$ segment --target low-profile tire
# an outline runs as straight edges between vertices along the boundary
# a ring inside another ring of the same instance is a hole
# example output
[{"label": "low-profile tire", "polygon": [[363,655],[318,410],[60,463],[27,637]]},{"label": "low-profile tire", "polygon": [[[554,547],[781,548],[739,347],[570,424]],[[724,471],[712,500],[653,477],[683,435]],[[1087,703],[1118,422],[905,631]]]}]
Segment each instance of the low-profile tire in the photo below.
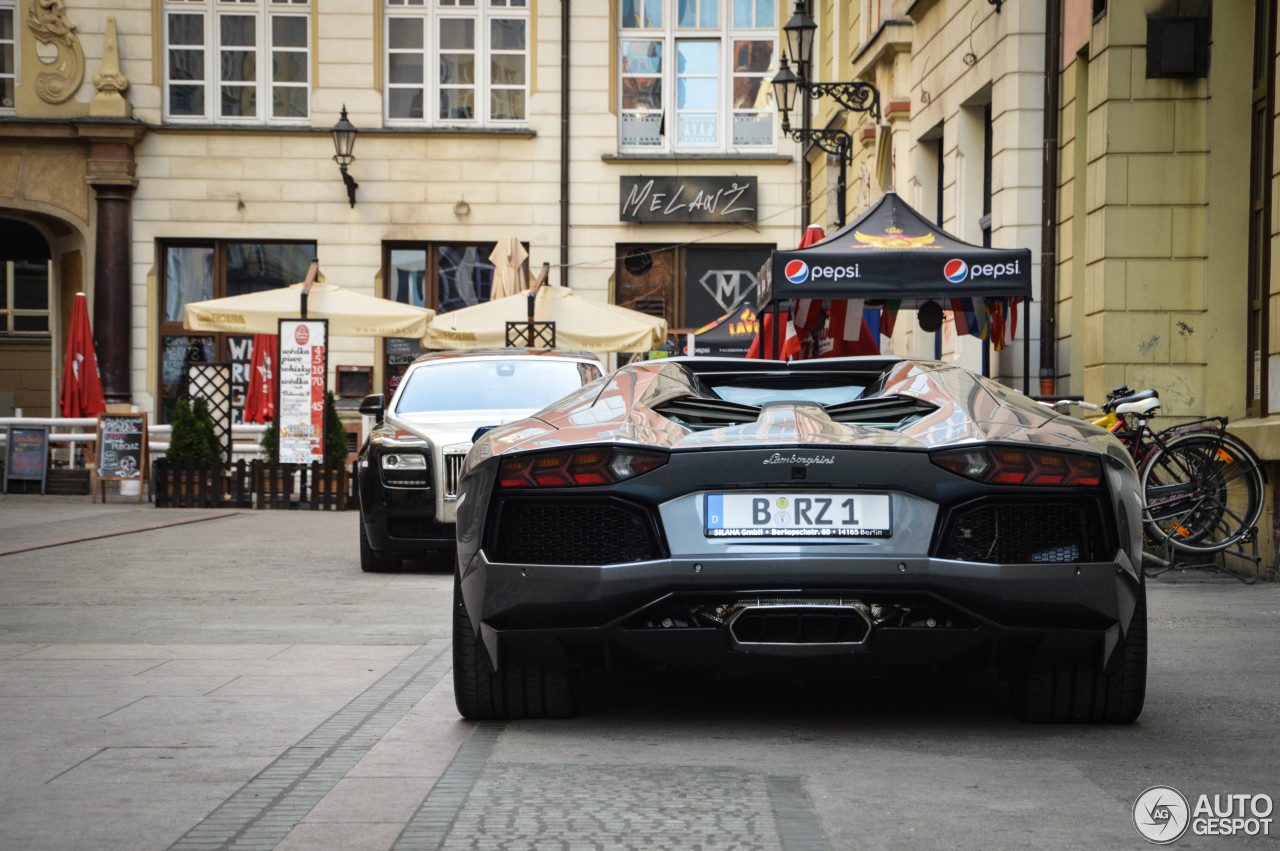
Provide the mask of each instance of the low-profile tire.
[{"label": "low-profile tire", "polygon": [[362,517],[358,519],[359,531],[359,548],[361,569],[365,572],[397,572],[401,566],[401,559],[379,557],[372,548],[368,538],[366,527]]},{"label": "low-profile tire", "polygon": [[1041,723],[1101,723],[1120,724],[1133,722],[1141,713],[1145,698],[1147,662],[1147,629],[1145,589],[1141,589],[1127,636],[1117,652],[1121,656],[1109,674],[1098,663],[1082,663],[1032,667],[1017,673],[1012,683],[1015,710],[1020,720]]},{"label": "low-profile tire", "polygon": [[571,669],[550,667],[538,664],[504,661],[501,672],[494,671],[487,651],[478,643],[462,598],[459,579],[455,573],[453,633],[453,680],[456,706],[460,714],[467,719],[478,720],[573,717],[577,711],[577,676]]}]

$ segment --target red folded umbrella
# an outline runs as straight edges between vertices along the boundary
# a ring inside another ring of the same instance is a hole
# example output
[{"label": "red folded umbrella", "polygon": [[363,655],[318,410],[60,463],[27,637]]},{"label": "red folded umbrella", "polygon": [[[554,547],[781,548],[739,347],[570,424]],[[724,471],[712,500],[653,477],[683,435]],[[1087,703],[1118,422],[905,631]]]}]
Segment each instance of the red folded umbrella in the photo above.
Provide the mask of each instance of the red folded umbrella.
[{"label": "red folded umbrella", "polygon": [[87,300],[84,293],[78,293],[74,298],[62,378],[62,388],[60,404],[61,417],[90,417],[106,411],[95,348],[87,307]]},{"label": "red folded umbrella", "polygon": [[277,358],[277,335],[258,334],[253,337],[252,354],[244,410],[244,423],[267,423],[273,420],[276,391],[275,369]]}]

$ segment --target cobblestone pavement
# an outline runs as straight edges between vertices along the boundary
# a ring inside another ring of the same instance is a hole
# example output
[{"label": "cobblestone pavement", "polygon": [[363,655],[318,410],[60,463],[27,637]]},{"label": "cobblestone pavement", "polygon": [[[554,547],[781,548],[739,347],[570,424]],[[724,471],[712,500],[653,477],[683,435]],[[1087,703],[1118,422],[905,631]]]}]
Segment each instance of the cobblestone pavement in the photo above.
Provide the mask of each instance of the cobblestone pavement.
[{"label": "cobblestone pavement", "polygon": [[[1146,712],[1138,724],[1121,728],[1020,725],[1009,716],[1005,690],[995,679],[957,675],[812,686],[649,675],[590,678],[584,715],[569,721],[470,724],[457,718],[449,674],[451,575],[437,564],[411,564],[404,574],[362,574],[356,559],[355,515],[300,512],[184,512],[68,498],[0,497],[0,849],[282,849],[288,851],[419,849],[749,849],[1142,847],[1131,821],[1133,798],[1150,785],[1169,784],[1186,793],[1279,793],[1280,682],[1271,657],[1280,637],[1280,588],[1186,574],[1151,583],[1151,682]],[[1178,847],[1274,847],[1274,839],[1185,837]]]}]

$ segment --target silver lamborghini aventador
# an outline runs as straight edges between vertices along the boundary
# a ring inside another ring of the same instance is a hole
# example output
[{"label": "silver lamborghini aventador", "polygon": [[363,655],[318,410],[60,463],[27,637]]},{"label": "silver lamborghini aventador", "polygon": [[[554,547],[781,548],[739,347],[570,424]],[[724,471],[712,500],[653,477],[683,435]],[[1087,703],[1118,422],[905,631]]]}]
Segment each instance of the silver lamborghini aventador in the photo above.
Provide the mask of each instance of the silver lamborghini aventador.
[{"label": "silver lamborghini aventador", "polygon": [[1142,514],[1135,467],[1115,437],[964,369],[938,362],[880,357],[791,362],[685,358],[643,362],[591,383],[535,415],[490,431],[476,442],[465,461],[457,505],[458,566],[455,583],[454,680],[457,708],[468,718],[558,717],[575,713],[583,670],[707,666],[749,675],[845,677],[903,667],[946,665],[994,668],[1010,680],[1018,716],[1033,721],[1124,723],[1139,716],[1147,677],[1145,593],[1140,565]]}]

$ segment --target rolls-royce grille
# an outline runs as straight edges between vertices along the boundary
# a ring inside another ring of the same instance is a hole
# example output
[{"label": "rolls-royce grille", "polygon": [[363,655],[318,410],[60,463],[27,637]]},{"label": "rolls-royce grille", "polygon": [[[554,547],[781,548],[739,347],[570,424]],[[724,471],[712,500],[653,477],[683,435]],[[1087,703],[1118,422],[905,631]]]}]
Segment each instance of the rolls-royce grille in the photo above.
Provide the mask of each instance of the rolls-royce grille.
[{"label": "rolls-royce grille", "polygon": [[1092,519],[1094,513],[1083,503],[1041,503],[1019,504],[995,502],[960,509],[951,520],[939,555],[943,558],[989,563],[1069,563],[1095,561],[1100,544],[1098,528]]},{"label": "rolls-royce grille", "polygon": [[443,458],[444,464],[444,497],[457,497],[458,489],[465,454],[445,454]]},{"label": "rolls-royce grille", "polygon": [[508,499],[502,507],[497,527],[493,531],[493,556],[496,561],[532,564],[570,564],[593,565],[641,561],[661,557],[647,517],[642,508],[618,501],[600,500],[595,501],[543,498],[539,499]]}]

